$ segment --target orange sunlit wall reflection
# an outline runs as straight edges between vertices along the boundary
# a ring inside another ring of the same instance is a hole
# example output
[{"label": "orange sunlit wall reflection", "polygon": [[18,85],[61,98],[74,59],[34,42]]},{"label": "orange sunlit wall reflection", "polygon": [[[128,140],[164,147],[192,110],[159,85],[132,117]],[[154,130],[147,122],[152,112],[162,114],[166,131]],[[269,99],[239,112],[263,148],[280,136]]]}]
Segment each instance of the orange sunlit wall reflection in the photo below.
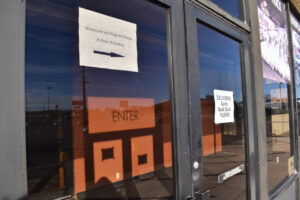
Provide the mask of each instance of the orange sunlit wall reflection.
[{"label": "orange sunlit wall reflection", "polygon": [[93,144],[94,162],[94,177],[95,183],[99,183],[99,185],[105,184],[106,183],[102,183],[101,179],[104,177],[108,179],[112,182],[117,182],[115,181],[123,180],[123,169],[122,165],[123,161],[122,152],[122,143],[121,139],[117,139],[119,140],[112,140],[100,142],[96,142]]},{"label": "orange sunlit wall reflection", "polygon": [[149,135],[150,136],[145,136],[135,137],[131,139],[131,145],[132,165],[132,175],[135,176],[147,173],[154,171],[153,148],[153,136]]},{"label": "orange sunlit wall reflection", "polygon": [[81,100],[77,99],[72,101],[72,105],[73,109],[72,114],[73,139],[73,146],[74,168],[74,186],[75,194],[78,192],[87,190],[86,189],[86,177],[85,170],[86,172],[85,163],[85,155],[84,146],[85,146],[83,138],[84,138],[83,127],[84,127],[83,122],[84,109],[83,108],[83,103]]},{"label": "orange sunlit wall reflection", "polygon": [[171,167],[172,165],[172,154],[171,135],[171,131],[170,112],[170,104],[169,102],[165,102],[161,104],[161,108],[162,114],[161,112],[162,119],[162,123],[159,124],[162,126],[163,142],[163,146],[164,152],[163,150],[164,156],[164,167]]},{"label": "orange sunlit wall reflection", "polygon": [[201,103],[202,121],[202,130],[203,154],[204,156],[215,153],[216,152],[222,151],[222,142],[221,125],[218,125],[214,124],[214,104],[213,100],[211,100],[201,99]]},{"label": "orange sunlit wall reflection", "polygon": [[74,184],[75,194],[130,178],[172,166],[171,128],[170,119],[170,106],[169,101],[157,104],[154,103],[154,99],[148,98],[127,98],[105,97],[87,97],[86,112],[82,101],[73,99],[73,129],[74,167]]},{"label": "orange sunlit wall reflection", "polygon": [[154,100],[145,98],[116,98],[94,97],[88,97],[88,126],[89,134],[93,134],[98,133],[125,130],[139,129],[146,128],[150,128],[155,126],[154,113]]}]

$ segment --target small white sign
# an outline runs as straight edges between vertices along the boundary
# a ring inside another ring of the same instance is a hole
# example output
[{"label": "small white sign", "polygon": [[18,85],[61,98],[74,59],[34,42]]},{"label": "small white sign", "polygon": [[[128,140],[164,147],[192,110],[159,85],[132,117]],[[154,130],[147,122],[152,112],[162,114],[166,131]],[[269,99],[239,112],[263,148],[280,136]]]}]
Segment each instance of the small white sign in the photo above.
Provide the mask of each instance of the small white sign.
[{"label": "small white sign", "polygon": [[234,122],[234,104],[233,91],[229,91],[217,90],[215,88],[214,92],[215,110],[215,116],[214,120],[215,124],[226,123]]},{"label": "small white sign", "polygon": [[137,25],[135,24],[99,13],[79,7],[79,62],[81,66],[85,66],[92,67],[127,71],[138,72],[137,53]]}]

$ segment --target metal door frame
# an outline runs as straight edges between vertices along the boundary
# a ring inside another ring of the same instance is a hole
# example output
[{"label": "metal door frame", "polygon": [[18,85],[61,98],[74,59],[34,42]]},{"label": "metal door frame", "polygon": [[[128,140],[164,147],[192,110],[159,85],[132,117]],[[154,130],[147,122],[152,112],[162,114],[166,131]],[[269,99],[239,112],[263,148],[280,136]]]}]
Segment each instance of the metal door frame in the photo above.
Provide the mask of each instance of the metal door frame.
[{"label": "metal door frame", "polygon": [[188,85],[187,75],[187,70],[185,66],[187,66],[186,57],[185,35],[184,22],[184,6],[182,0],[155,0],[156,2],[164,4],[168,10],[168,17],[167,21],[168,25],[167,29],[168,41],[168,51],[170,90],[171,112],[172,120],[171,118],[172,130],[172,149],[173,169],[174,199],[184,199],[188,196],[191,196],[193,191],[192,186],[192,180],[190,156],[191,154],[189,132],[189,108],[188,93],[187,89]]},{"label": "metal door frame", "polygon": [[234,23],[234,20],[227,20],[218,13],[213,11],[209,11],[203,6],[194,2],[185,1],[187,47],[188,72],[190,105],[190,135],[192,143],[191,158],[193,163],[196,161],[200,163],[200,167],[198,169],[192,168],[193,186],[194,192],[205,192],[203,189],[203,161],[199,155],[202,155],[202,128],[201,119],[200,90],[199,63],[198,59],[197,32],[197,23],[200,22],[227,36],[240,43],[241,69],[242,83],[244,104],[245,124],[245,153],[247,177],[247,199],[254,199],[260,195],[256,189],[256,183],[260,177],[257,175],[258,171],[256,167],[257,161],[255,154],[255,141],[253,113],[253,101],[252,96],[253,92],[253,88],[251,84],[252,80],[250,64],[250,42],[249,37],[251,28],[246,24]]}]

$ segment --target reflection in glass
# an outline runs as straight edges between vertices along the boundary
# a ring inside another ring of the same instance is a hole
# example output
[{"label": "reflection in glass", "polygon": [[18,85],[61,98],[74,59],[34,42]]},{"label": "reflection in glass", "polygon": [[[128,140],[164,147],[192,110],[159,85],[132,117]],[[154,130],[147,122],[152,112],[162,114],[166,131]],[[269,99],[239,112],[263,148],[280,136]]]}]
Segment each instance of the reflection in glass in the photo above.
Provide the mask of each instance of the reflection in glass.
[{"label": "reflection in glass", "polygon": [[[202,127],[203,158],[204,162],[204,191],[209,190],[212,199],[224,199],[225,196],[228,199],[246,199],[246,169],[222,183],[218,183],[218,176],[229,170],[242,165],[246,166],[245,164],[244,121],[243,98],[241,78],[240,51],[240,44],[233,40],[201,24],[198,24],[198,40],[199,58],[200,84]],[[230,123],[214,124],[214,89],[229,91],[233,91],[234,95],[234,123]]]},{"label": "reflection in glass", "polygon": [[291,78],[289,58],[288,41],[287,27],[284,14],[284,5],[281,1],[261,0],[257,0],[257,4],[258,10],[261,48],[264,84],[264,95],[265,101],[266,123],[268,170],[268,189],[271,191],[288,176],[288,160],[291,155],[290,144],[290,133],[289,104],[288,94]]},{"label": "reflection in glass", "polygon": [[273,189],[277,185],[288,175],[288,159],[290,156],[290,131],[288,99],[288,90],[289,84],[279,82],[267,79],[264,79],[264,92],[265,96],[266,116],[267,139],[268,161],[268,168],[269,190]]},{"label": "reflection in glass", "polygon": [[234,17],[239,18],[237,19],[241,19],[243,18],[242,11],[242,4],[243,4],[242,0],[210,0],[210,1],[214,3],[223,9]]},{"label": "reflection in glass", "polygon": [[291,28],[292,35],[293,53],[294,62],[296,83],[297,94],[300,94],[299,88],[300,84],[300,24],[296,17],[291,13],[291,20],[292,30]]},{"label": "reflection in glass", "polygon": [[[70,194],[82,199],[168,199],[173,197],[172,156],[168,65],[166,9],[146,1],[132,0],[113,0],[102,3],[98,1],[69,1],[27,0],[26,36],[26,126],[28,179],[29,199],[52,199]],[[78,7],[136,24],[137,32],[138,72],[134,72],[79,66]]]},{"label": "reflection in glass", "polygon": [[261,51],[262,55],[263,75],[264,78],[280,82],[286,83],[290,82],[290,68],[289,64],[288,43],[288,38],[286,24],[285,19],[283,13],[284,5],[281,1],[261,0],[256,1],[258,5],[259,27],[260,33]]},{"label": "reflection in glass", "polygon": [[[299,132],[300,128],[300,24],[298,18],[297,18],[292,14],[292,10],[290,13],[292,40],[293,49],[294,69],[295,77],[296,97],[296,101],[298,120],[298,136],[299,138],[300,130]],[[298,140],[298,146],[300,146],[300,140]],[[298,153],[300,152],[300,148],[298,148]]]}]

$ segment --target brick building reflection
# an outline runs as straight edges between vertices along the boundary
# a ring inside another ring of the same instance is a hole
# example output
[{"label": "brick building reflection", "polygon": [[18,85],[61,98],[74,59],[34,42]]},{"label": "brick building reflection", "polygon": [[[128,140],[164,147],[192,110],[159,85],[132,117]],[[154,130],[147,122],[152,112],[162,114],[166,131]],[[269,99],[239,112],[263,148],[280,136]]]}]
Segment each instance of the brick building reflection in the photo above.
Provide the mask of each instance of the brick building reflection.
[{"label": "brick building reflection", "polygon": [[202,126],[202,132],[203,156],[211,155],[212,154],[223,151],[224,145],[230,144],[236,141],[240,141],[243,136],[243,131],[238,130],[243,130],[244,126],[243,121],[243,102],[238,103],[234,101],[235,107],[234,111],[235,113],[235,123],[217,124],[214,123],[214,103],[213,96],[208,95],[205,99],[201,99]]},{"label": "brick building reflection", "polygon": [[[123,181],[138,176],[152,173],[172,166],[171,135],[170,112],[170,105],[168,101],[154,105],[154,99],[146,98],[121,98],[99,97],[87,97],[86,114],[83,101],[74,99],[72,104],[73,106],[73,138],[74,172],[74,186],[75,194],[104,186],[109,184]],[[88,119],[84,119],[85,115]]]},{"label": "brick building reflection", "polygon": [[221,125],[215,125],[214,122],[214,101],[211,100],[201,99],[201,103],[202,121],[202,126],[203,154],[204,156],[217,152],[222,151],[222,142]]}]

